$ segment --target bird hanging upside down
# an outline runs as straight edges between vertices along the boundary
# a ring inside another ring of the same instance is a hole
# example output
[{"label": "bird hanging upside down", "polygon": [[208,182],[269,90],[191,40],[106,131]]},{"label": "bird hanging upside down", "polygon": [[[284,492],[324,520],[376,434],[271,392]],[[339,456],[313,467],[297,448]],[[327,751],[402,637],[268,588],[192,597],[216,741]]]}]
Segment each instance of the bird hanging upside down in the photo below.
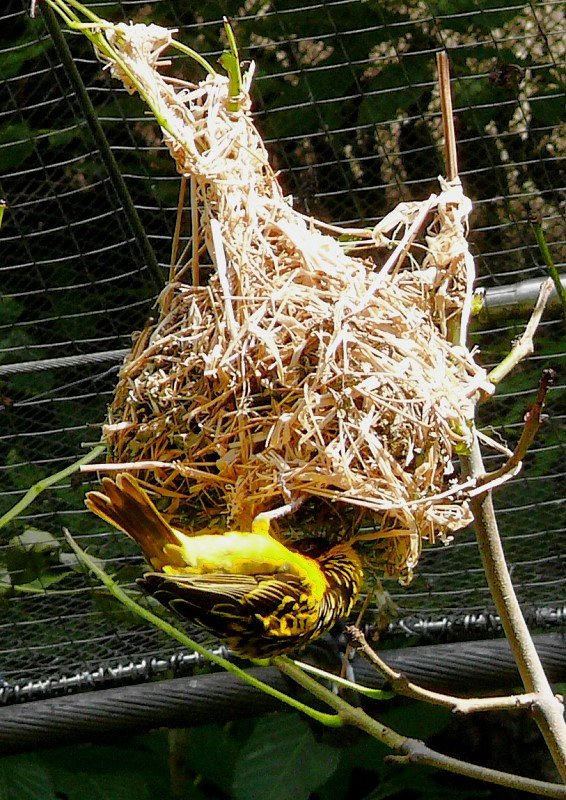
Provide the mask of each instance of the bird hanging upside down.
[{"label": "bird hanging upside down", "polygon": [[360,559],[349,543],[342,543],[330,547],[321,540],[311,539],[294,542],[292,550],[270,534],[268,516],[260,514],[253,522],[251,532],[229,531],[222,533],[189,535],[169,525],[136,479],[123,472],[114,480],[107,477],[102,480],[104,492],[92,491],[86,495],[86,504],[89,509],[137,542],[154,571],[147,573],[137,582],[162,604],[226,640],[235,652],[251,658],[263,658],[289,652],[317,638],[350,612],[360,590],[363,576]]}]

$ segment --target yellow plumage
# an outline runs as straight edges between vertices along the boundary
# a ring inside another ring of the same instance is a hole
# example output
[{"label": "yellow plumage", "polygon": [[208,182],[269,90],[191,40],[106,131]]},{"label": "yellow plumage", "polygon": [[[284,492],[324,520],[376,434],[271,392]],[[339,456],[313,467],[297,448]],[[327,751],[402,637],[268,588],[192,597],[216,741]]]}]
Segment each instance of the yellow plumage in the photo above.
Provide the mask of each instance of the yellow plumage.
[{"label": "yellow plumage", "polygon": [[345,543],[324,549],[324,542],[314,539],[299,541],[289,548],[271,535],[268,520],[260,515],[254,521],[251,531],[232,531],[189,535],[169,525],[137,480],[124,472],[114,480],[107,478],[102,480],[104,492],[95,491],[87,493],[86,504],[89,509],[137,542],[154,571],[145,574],[139,583],[158,600],[181,615],[225,638],[236,652],[251,657],[265,657],[290,651],[318,637],[351,611],[362,584],[362,570],[360,560],[350,544]]}]

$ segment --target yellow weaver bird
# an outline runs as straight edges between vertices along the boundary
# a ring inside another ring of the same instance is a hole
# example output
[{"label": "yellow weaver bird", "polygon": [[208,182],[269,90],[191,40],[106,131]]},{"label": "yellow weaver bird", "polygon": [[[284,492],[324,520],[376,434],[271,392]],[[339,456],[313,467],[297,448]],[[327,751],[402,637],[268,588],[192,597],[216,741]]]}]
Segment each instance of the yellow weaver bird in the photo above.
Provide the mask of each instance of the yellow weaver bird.
[{"label": "yellow weaver bird", "polygon": [[102,481],[104,492],[92,491],[87,494],[85,503],[90,510],[137,542],[154,571],[147,573],[137,582],[165,606],[226,640],[235,652],[251,658],[263,658],[292,651],[325,633],[340,619],[350,613],[361,587],[363,575],[360,559],[350,544],[342,543],[326,549],[322,540],[308,539],[293,543],[292,550],[270,535],[268,515],[260,515],[253,520],[251,532],[234,531],[212,534],[187,534],[169,525],[136,479],[124,472],[114,480],[105,476]]}]

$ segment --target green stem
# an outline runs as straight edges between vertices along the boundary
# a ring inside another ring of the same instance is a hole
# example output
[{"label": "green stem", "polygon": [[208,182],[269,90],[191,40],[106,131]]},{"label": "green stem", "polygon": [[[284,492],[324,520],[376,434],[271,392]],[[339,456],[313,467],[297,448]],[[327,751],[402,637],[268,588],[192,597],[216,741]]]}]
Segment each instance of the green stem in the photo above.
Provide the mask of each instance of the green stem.
[{"label": "green stem", "polygon": [[42,479],[30,487],[22,499],[0,518],[0,528],[5,526],[31,504],[43,491],[74,473],[78,471],[82,465],[96,460],[106,449],[105,445],[98,445],[83,457],[62,470],[52,475]]},{"label": "green stem", "polygon": [[565,322],[566,322],[566,289],[562,283],[560,275],[555,265],[548,247],[540,220],[531,220],[538,246],[546,266],[548,273],[552,280],[561,305]]},{"label": "green stem", "polygon": [[127,608],[135,614],[141,617],[162,631],[168,636],[229,672],[255,688],[264,692],[297,710],[302,712],[318,722],[328,727],[340,727],[344,724],[340,716],[321,712],[302,703],[252,676],[231,662],[211,652],[177,628],[141,606],[125,593],[111,577],[88,555],[84,552],[71,536],[69,532],[65,530],[66,539],[81,562],[105,585],[109,592]]},{"label": "green stem", "polygon": [[223,22],[229,45],[229,51],[224,52],[219,60],[221,64],[227,71],[229,82],[229,98],[227,104],[227,110],[231,112],[237,112],[239,109],[239,101],[242,85],[242,77],[237,46],[232,27],[228,18],[224,17]]},{"label": "green stem", "polygon": [[387,700],[392,699],[396,696],[396,692],[379,689],[372,689],[353,682],[336,675],[329,673],[310,664],[296,660],[292,662],[304,672],[311,674],[345,688],[350,689],[370,699],[377,700]]},{"label": "green stem", "polygon": [[279,656],[271,659],[271,663],[314,696],[335,710],[345,723],[356,726],[394,750],[403,750],[408,738],[401,735],[370,716],[360,708],[355,707],[307,674],[289,658],[285,656]]},{"label": "green stem", "polygon": [[186,55],[187,55],[200,65],[210,75],[214,77],[217,73],[207,60],[197,52],[185,44],[176,40],[171,40],[171,46]]}]

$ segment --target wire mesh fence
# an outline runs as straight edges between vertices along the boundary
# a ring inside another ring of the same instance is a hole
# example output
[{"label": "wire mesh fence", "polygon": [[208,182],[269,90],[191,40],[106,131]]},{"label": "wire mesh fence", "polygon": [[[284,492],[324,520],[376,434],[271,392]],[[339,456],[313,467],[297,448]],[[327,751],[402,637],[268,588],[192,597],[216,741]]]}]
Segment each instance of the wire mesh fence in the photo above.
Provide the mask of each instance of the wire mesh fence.
[{"label": "wire mesh fence", "polygon": [[[422,199],[435,190],[442,165],[440,106],[434,71],[434,53],[446,48],[451,60],[460,175],[474,206],[470,239],[477,261],[480,285],[488,289],[546,275],[529,219],[539,216],[556,266],[564,268],[565,252],[563,85],[565,16],[562,4],[495,0],[427,1],[405,5],[389,2],[206,2],[202,3],[125,1],[96,3],[97,12],[113,20],[130,19],[178,27],[182,40],[213,61],[222,52],[221,15],[230,15],[243,56],[258,62],[253,94],[255,117],[285,188],[301,211],[335,223],[372,225],[401,200]],[[78,458],[85,442],[96,443],[123,352],[151,314],[159,280],[148,253],[151,249],[166,281],[179,182],[155,125],[138,102],[107,76],[80,35],[65,35],[74,61],[142,226],[137,227],[105,156],[63,50],[51,36],[42,17],[30,20],[26,1],[8,0],[0,13],[0,196],[9,204],[1,233],[0,286],[1,514],[7,511],[31,485]],[[123,576],[140,558],[125,537],[112,534],[83,510],[81,483],[69,481],[44,493],[1,533],[0,562],[1,619],[0,672],[8,684],[39,680],[170,655],[175,647],[117,610],[70,568],[60,542],[63,525]],[[559,379],[548,400],[549,417],[520,475],[496,495],[499,520],[519,597],[536,626],[563,623],[565,516],[564,381]],[[449,546],[427,550],[409,589],[388,585],[402,617],[420,621],[469,620],[467,636],[492,609],[472,532],[464,532]],[[520,366],[481,413],[481,425],[511,444],[518,438],[523,414],[544,366],[561,367],[566,353],[560,315],[548,314],[540,327],[535,354]],[[503,308],[476,323],[474,336],[485,367],[499,362],[525,322],[515,308]],[[173,58],[173,68],[180,77],[194,77],[194,66]]]}]

